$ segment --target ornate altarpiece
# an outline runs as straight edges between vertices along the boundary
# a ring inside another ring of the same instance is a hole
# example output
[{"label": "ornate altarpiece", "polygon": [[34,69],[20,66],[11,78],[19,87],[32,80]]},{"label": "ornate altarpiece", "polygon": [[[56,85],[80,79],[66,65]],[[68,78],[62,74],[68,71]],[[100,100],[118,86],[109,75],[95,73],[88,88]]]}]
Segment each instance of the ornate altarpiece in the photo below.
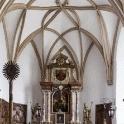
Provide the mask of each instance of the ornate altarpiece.
[{"label": "ornate altarpiece", "polygon": [[[60,52],[58,54],[53,57],[53,58],[47,66],[46,73],[46,77],[45,81],[42,81],[41,84],[41,88],[44,95],[43,115],[42,123],[46,124],[50,123],[54,124],[70,124],[68,123],[78,124],[79,122],[79,115],[78,111],[79,103],[79,93],[81,85],[77,79],[76,66],[72,60],[67,56]],[[62,116],[59,116],[60,115]],[[60,123],[59,122],[60,120]]]}]

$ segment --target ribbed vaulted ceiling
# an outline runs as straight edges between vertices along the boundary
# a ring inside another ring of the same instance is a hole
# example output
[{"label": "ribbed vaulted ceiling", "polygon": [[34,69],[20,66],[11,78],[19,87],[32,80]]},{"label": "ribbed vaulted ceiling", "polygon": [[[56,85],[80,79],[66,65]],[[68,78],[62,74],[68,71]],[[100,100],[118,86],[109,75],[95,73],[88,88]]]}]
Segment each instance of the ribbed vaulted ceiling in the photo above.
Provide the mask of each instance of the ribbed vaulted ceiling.
[{"label": "ribbed vaulted ceiling", "polygon": [[39,64],[42,73],[44,73],[42,77],[44,80],[45,76],[45,67],[49,62],[54,54],[58,51],[65,51],[73,58],[80,76],[80,81],[84,80],[83,79],[83,75],[85,70],[85,65],[89,54],[94,45],[98,49],[105,63],[106,68],[106,72],[108,84],[112,84],[113,60],[114,55],[120,27],[122,27],[124,23],[123,1],[117,0],[9,0],[7,1],[1,0],[0,9],[1,7],[0,14],[0,19],[1,23],[0,27],[5,37],[6,48],[7,54],[7,59],[9,60],[18,61],[19,57],[28,44],[32,43],[31,44],[36,54]]}]

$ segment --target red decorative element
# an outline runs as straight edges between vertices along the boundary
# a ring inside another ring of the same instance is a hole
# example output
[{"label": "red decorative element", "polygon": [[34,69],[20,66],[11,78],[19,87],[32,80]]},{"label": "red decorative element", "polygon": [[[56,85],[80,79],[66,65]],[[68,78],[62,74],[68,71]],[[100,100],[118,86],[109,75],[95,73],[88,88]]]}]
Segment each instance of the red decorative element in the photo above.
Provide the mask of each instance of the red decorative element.
[{"label": "red decorative element", "polygon": [[51,82],[41,82],[40,85],[41,85],[41,89],[44,90],[52,90],[52,87],[53,83]]},{"label": "red decorative element", "polygon": [[56,77],[59,81],[63,81],[66,77],[66,70],[56,70]]}]

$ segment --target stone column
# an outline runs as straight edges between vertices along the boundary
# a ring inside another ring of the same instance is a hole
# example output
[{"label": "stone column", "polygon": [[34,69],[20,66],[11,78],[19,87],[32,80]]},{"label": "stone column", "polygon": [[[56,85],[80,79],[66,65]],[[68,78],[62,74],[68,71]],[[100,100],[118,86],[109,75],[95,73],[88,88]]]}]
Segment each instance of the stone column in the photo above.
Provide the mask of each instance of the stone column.
[{"label": "stone column", "polygon": [[76,122],[79,124],[80,122],[80,118],[79,120],[80,114],[79,110],[80,112],[80,107],[79,102],[80,104],[79,99],[79,91],[77,91],[76,94],[76,106],[77,104],[76,110],[77,108],[76,113]]},{"label": "stone column", "polygon": [[71,123],[74,123],[75,122],[75,118],[76,108],[75,100],[76,102],[75,95],[75,91],[71,91],[72,97],[72,116]]},{"label": "stone column", "polygon": [[42,100],[44,101],[43,106],[43,122],[47,121],[46,120],[46,92],[44,90],[43,93],[44,97],[43,95],[44,99]]},{"label": "stone column", "polygon": [[48,95],[48,122],[50,122],[50,118],[51,114],[50,115],[51,111],[51,101],[50,103],[51,99],[51,92],[49,90]]},{"label": "stone column", "polygon": [[51,113],[50,115],[51,104],[50,106],[51,92],[48,90],[44,91],[43,90],[44,97],[43,110],[43,121],[41,122],[50,122],[50,117]]},{"label": "stone column", "polygon": [[32,119],[32,113],[31,108],[32,110],[32,105],[31,100],[28,100],[27,109],[27,123],[31,122],[29,123],[31,123]]}]

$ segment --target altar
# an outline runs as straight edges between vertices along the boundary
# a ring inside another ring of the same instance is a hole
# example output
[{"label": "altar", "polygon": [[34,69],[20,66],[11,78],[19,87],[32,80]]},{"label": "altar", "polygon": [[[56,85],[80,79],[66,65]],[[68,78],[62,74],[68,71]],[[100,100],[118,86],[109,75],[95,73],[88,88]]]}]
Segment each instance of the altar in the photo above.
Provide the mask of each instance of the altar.
[{"label": "altar", "polygon": [[47,65],[46,70],[45,77],[46,77],[44,81],[41,81],[41,91],[43,94],[43,112],[42,123],[45,124],[68,124],[73,123],[71,124],[76,124],[80,123],[79,118],[79,96],[81,85],[79,81],[78,82],[77,70],[75,65],[73,61],[67,56],[62,53],[57,53],[53,58],[51,62]]}]

